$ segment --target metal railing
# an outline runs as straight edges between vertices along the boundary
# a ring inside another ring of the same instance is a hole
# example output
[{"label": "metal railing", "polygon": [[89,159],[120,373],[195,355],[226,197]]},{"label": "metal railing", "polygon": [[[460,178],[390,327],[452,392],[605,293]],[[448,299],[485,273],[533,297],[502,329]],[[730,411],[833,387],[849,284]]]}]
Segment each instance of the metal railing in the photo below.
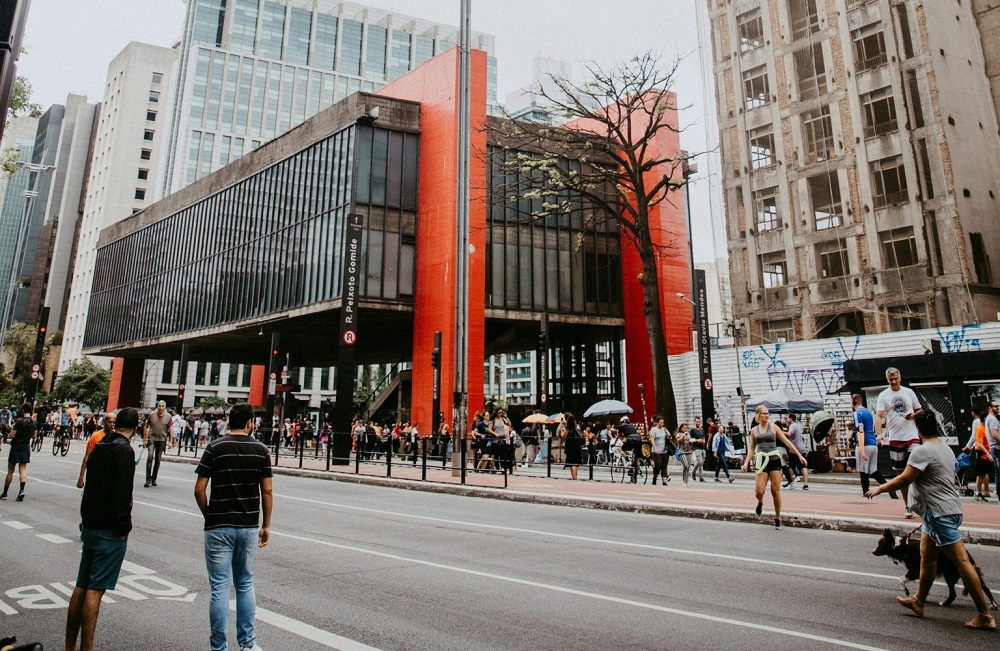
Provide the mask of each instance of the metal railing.
[{"label": "metal railing", "polygon": [[865,138],[870,139],[884,136],[898,131],[898,123],[896,119],[871,125],[865,126],[864,130]]},{"label": "metal railing", "polygon": [[873,199],[874,205],[876,209],[889,207],[890,206],[906,203],[909,201],[908,192],[907,190],[901,190],[880,195],[875,195]]}]

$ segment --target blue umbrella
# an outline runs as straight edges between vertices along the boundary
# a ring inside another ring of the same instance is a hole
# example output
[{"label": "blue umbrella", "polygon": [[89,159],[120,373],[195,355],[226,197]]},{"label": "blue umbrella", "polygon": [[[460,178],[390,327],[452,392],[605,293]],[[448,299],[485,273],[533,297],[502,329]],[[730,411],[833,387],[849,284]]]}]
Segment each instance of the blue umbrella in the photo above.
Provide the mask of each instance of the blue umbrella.
[{"label": "blue umbrella", "polygon": [[598,402],[591,406],[584,412],[583,417],[588,418],[594,416],[599,416],[617,414],[629,414],[634,411],[629,405],[621,401],[616,400],[606,399]]}]

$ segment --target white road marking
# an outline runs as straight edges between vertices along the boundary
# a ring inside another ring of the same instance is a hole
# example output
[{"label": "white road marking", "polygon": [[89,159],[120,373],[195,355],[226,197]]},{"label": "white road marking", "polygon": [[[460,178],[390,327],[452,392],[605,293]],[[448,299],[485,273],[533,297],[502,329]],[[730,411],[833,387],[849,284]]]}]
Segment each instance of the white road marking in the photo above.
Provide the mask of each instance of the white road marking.
[{"label": "white road marking", "polygon": [[[355,641],[317,628],[305,623],[259,607],[256,607],[256,619],[288,632],[339,651],[380,651],[379,649]],[[235,612],[235,600],[230,600],[230,609]]]},{"label": "white road marking", "polygon": [[63,537],[53,534],[36,534],[36,537],[55,544],[61,544],[68,543],[72,542],[72,541]]},{"label": "white road marking", "polygon": [[32,529],[32,526],[15,520],[2,520],[3,524],[4,524],[16,530]]}]

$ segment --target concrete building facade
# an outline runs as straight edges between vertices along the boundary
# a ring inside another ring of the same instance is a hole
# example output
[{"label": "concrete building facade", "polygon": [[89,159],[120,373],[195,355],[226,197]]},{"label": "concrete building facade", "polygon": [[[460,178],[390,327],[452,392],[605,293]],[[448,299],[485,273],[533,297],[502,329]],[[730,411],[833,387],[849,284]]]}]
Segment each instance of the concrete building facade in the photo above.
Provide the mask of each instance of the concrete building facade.
[{"label": "concrete building facade", "polygon": [[1000,181],[993,172],[1000,161],[1000,141],[980,32],[970,4],[908,0],[708,0],[712,27],[734,317],[747,320],[754,344],[879,333],[991,320],[1000,309],[1000,281],[990,256],[1000,212]]},{"label": "concrete building facade", "polygon": [[110,64],[102,107],[92,153],[71,283],[65,312],[63,346],[59,367],[61,371],[80,358],[96,255],[96,244],[101,230],[143,208],[152,201],[162,145],[166,139],[164,127],[167,111],[158,94],[169,88],[171,70],[177,58],[177,50],[132,42]]}]

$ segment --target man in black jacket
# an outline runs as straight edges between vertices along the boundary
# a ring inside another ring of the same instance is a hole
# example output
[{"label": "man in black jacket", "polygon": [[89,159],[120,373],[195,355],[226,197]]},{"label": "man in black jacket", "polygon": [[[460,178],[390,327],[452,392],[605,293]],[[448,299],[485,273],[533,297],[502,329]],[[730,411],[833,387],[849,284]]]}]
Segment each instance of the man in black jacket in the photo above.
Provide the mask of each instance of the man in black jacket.
[{"label": "man in black jacket", "polygon": [[132,528],[131,516],[135,459],[129,440],[138,426],[138,412],[133,408],[124,408],[117,415],[116,429],[105,436],[95,447],[88,460],[85,485],[81,505],[81,523],[82,554],[74,590],[70,601],[66,627],[66,650],[76,650],[78,635],[80,639],[79,651],[91,651],[101,599],[105,591],[115,588],[126,551],[128,536]]}]

